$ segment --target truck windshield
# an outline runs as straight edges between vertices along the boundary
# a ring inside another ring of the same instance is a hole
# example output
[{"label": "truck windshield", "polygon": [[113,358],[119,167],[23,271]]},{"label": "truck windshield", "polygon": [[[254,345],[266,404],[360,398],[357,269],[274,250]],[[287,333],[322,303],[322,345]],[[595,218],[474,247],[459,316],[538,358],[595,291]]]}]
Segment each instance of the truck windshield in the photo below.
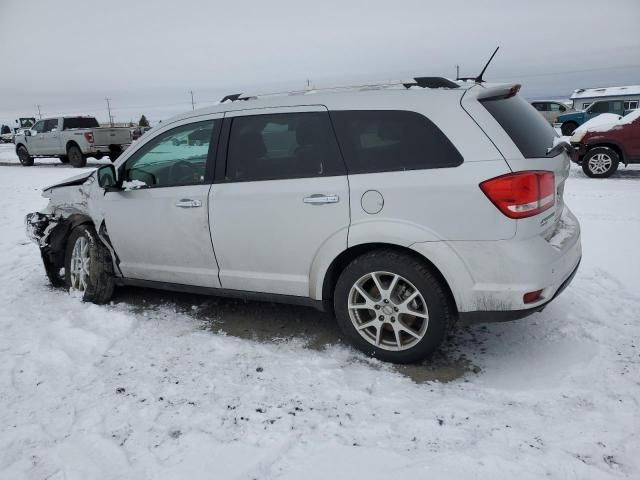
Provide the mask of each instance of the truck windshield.
[{"label": "truck windshield", "polygon": [[537,112],[528,102],[518,95],[507,98],[495,98],[480,100],[482,104],[506,132],[525,158],[547,157],[547,149],[553,146],[554,139],[557,135],[553,128],[542,115]]},{"label": "truck windshield", "polygon": [[95,128],[100,127],[96,119],[92,117],[73,117],[71,118],[64,118],[63,125],[63,130],[74,129]]}]

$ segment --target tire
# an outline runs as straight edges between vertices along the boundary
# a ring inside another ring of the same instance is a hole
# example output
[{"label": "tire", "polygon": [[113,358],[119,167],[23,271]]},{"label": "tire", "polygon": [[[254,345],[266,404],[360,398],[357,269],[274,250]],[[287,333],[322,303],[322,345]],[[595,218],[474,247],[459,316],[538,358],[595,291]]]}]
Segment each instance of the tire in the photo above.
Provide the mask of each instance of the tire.
[{"label": "tire", "polygon": [[61,268],[57,267],[51,263],[48,257],[42,249],[41,252],[41,256],[45,270],[45,272],[52,286],[57,288],[62,287],[66,285],[64,273],[63,273]]},{"label": "tire", "polygon": [[[381,249],[363,255],[353,260],[340,275],[334,291],[334,309],[337,321],[342,331],[354,346],[368,355],[386,361],[397,363],[409,363],[419,361],[430,355],[441,345],[452,322],[453,313],[443,286],[429,268],[414,257],[391,250]],[[369,302],[360,291],[369,294]],[[353,308],[353,305],[365,305],[365,308]],[[376,285],[376,281],[382,286],[381,291]],[[402,305],[411,297],[409,304]],[[408,310],[419,315],[413,316]]]},{"label": "tire", "polygon": [[570,122],[566,122],[561,125],[561,132],[563,136],[568,136],[572,135],[575,130],[578,126],[577,123],[569,121]]},{"label": "tire", "polygon": [[34,158],[33,157],[29,155],[28,150],[22,145],[17,148],[17,154],[20,162],[22,166],[33,166],[34,162]]},{"label": "tire", "polygon": [[122,149],[120,148],[114,148],[110,149],[109,157],[112,163],[114,163],[122,153]]},{"label": "tire", "polygon": [[588,151],[582,159],[582,168],[584,173],[591,178],[606,178],[611,176],[617,171],[619,164],[619,154],[609,147],[596,147]]},{"label": "tire", "polygon": [[69,159],[67,155],[62,155],[64,156],[60,156],[59,159],[63,164],[67,164],[69,163]]},{"label": "tire", "polygon": [[[99,239],[95,230],[90,224],[84,224],[75,228],[71,233],[68,239],[65,254],[65,282],[67,289],[71,292],[77,292],[82,295],[82,300],[99,304],[106,303],[111,299],[114,289],[113,263],[109,252]],[[72,268],[72,260],[75,264]],[[79,249],[74,253],[75,248]]]},{"label": "tire", "polygon": [[86,166],[86,157],[82,153],[80,149],[77,145],[70,145],[67,150],[67,156],[71,165],[75,168],[81,168]]}]

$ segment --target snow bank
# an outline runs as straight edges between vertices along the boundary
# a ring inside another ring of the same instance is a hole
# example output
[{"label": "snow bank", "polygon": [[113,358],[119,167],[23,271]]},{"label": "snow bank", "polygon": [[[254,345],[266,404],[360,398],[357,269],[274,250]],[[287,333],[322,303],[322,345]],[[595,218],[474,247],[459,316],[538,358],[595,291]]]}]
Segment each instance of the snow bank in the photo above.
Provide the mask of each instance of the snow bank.
[{"label": "snow bank", "polygon": [[[45,206],[38,189],[67,177],[70,172],[63,164],[40,168],[0,167],[0,438],[0,479],[114,479],[335,479],[444,478],[449,479],[640,478],[640,359],[637,285],[640,281],[637,241],[640,236],[640,210],[619,206],[640,204],[640,169],[625,170],[615,177],[595,182],[573,170],[564,196],[581,221],[585,259],[571,287],[543,312],[522,321],[458,329],[445,346],[445,357],[465,358],[475,371],[449,383],[416,383],[402,373],[408,371],[372,360],[339,343],[317,350],[305,348],[305,336],[266,342],[238,338],[203,328],[204,323],[230,312],[204,296],[194,305],[168,293],[162,303],[143,303],[145,290],[131,291],[128,300],[105,306],[86,304],[47,285],[37,248],[24,237],[23,214]],[[255,304],[255,323],[270,322],[263,305]],[[311,311],[299,307],[300,323],[312,318]],[[428,364],[410,368],[428,370]]]}]

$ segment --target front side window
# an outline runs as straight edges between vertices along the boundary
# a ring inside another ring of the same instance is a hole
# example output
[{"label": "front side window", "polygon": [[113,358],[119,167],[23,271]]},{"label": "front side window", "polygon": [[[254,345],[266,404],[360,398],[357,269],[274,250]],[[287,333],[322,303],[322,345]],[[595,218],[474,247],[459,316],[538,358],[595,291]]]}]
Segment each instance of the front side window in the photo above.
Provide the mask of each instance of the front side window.
[{"label": "front side window", "polygon": [[462,156],[443,132],[426,117],[416,112],[387,110],[349,110],[331,112],[331,116],[346,163],[349,174],[455,167],[463,162]]},{"label": "front side window", "polygon": [[133,187],[162,187],[203,184],[205,180],[209,151],[215,131],[220,127],[217,121],[212,120],[185,125],[172,129],[151,140],[146,144],[127,161],[124,168],[124,181],[133,182]]},{"label": "front side window", "polygon": [[43,129],[43,133],[50,132],[54,129],[57,129],[58,123],[58,119],[48,119],[50,120],[45,120]]},{"label": "front side window", "polygon": [[226,181],[252,181],[318,177],[344,174],[344,167],[327,112],[304,112],[245,116],[232,118],[228,149],[226,177]]},{"label": "front side window", "polygon": [[32,128],[30,129],[38,133],[42,133],[44,129],[45,120],[41,120],[34,124]]},{"label": "front side window", "polygon": [[625,101],[624,104],[624,110],[630,110],[637,109],[639,105],[639,101],[635,100],[636,101]]},{"label": "front side window", "polygon": [[599,114],[604,113],[608,113],[610,107],[609,102],[597,102],[592,104],[589,110],[589,113],[595,113]]}]

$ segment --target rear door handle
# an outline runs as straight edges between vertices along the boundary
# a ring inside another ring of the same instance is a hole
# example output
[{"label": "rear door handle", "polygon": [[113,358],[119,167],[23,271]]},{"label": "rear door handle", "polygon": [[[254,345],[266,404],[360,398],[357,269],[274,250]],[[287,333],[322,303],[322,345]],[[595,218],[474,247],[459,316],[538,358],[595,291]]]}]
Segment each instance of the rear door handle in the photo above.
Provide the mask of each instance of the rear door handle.
[{"label": "rear door handle", "polygon": [[313,194],[303,199],[303,202],[307,204],[322,204],[339,203],[339,196],[337,195]]},{"label": "rear door handle", "polygon": [[181,199],[175,204],[177,207],[184,208],[190,208],[201,207],[202,203],[198,200],[186,199]]}]

